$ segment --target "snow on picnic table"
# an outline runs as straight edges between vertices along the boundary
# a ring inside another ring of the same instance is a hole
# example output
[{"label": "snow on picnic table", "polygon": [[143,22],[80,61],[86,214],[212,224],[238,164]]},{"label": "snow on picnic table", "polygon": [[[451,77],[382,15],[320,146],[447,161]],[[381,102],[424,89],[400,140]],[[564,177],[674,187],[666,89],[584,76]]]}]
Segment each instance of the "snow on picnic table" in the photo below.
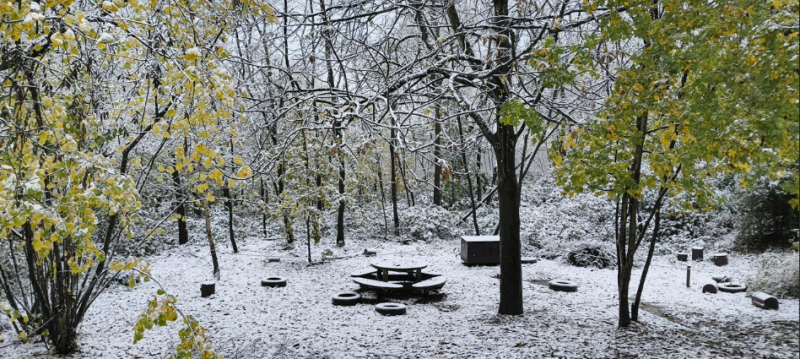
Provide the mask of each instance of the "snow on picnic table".
[{"label": "snow on picnic table", "polygon": [[[755,259],[731,255],[729,267],[716,267],[708,262],[692,263],[692,288],[685,287],[685,264],[670,257],[656,257],[648,277],[639,324],[624,330],[617,330],[616,270],[580,268],[549,260],[523,265],[525,314],[521,316],[497,316],[499,293],[498,266],[465,267],[460,260],[457,240],[408,245],[380,242],[352,242],[334,254],[348,257],[309,267],[301,257],[288,257],[277,263],[267,263],[267,256],[287,256],[276,242],[252,240],[240,244],[241,252],[234,255],[223,243],[218,250],[222,274],[212,298],[200,298],[199,285],[210,278],[211,267],[207,248],[199,245],[172,249],[151,259],[153,276],[177,299],[181,310],[196,317],[206,327],[218,351],[228,358],[523,358],[553,357],[575,358],[628,358],[759,357],[796,358],[798,354],[798,299],[781,300],[778,312],[754,308],[744,293],[701,294],[701,286],[715,274],[744,278]],[[131,289],[119,285],[101,296],[91,308],[80,330],[78,358],[159,358],[168,356],[177,341],[177,322],[146,332],[144,340],[132,345],[134,320],[155,294],[157,286],[150,281]],[[366,303],[351,307],[332,306],[330,297],[340,291],[358,290],[348,274],[365,267],[375,258],[355,254],[367,247],[379,249],[377,258],[399,257],[427,261],[429,268],[448,277],[440,296],[403,296],[395,300],[409,306],[405,316],[383,317],[374,310],[375,295],[368,291],[363,292]],[[0,350],[0,358],[36,357],[47,352],[42,344],[6,346]],[[551,279],[575,280],[580,286],[577,293],[554,292],[545,285]],[[260,279],[277,275],[288,279],[287,288],[260,287]],[[633,296],[641,269],[636,269],[631,287]],[[14,335],[8,330],[1,334],[8,344]]]}]

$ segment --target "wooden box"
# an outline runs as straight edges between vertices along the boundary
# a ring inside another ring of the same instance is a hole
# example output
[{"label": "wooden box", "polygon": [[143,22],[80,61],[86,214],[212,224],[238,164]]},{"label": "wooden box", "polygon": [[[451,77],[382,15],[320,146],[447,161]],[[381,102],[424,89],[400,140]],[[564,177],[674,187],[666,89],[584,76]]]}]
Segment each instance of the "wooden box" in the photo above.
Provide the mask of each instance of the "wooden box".
[{"label": "wooden box", "polygon": [[464,264],[469,265],[483,264],[484,265],[499,265],[500,261],[500,247],[499,236],[461,236],[461,258]]}]

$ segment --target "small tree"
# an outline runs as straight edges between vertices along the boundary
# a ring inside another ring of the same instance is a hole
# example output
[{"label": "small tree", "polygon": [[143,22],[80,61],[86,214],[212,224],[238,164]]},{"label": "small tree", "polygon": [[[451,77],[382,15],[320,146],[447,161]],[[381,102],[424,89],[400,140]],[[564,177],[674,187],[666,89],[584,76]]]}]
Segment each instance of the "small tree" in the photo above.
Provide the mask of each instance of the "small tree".
[{"label": "small tree", "polygon": [[[743,187],[765,174],[772,179],[790,176],[785,188],[794,196],[793,203],[797,205],[798,118],[797,1],[782,3],[758,3],[734,1],[719,5],[706,2],[662,1],[600,1],[587,4],[590,12],[603,7],[618,10],[599,22],[603,36],[589,39],[584,50],[604,49],[593,57],[607,65],[612,60],[630,65],[619,68],[613,90],[602,113],[588,124],[580,137],[574,135],[562,137],[563,146],[552,151],[558,183],[570,194],[589,191],[608,196],[617,203],[616,224],[619,300],[619,325],[624,327],[637,318],[638,306],[659,230],[659,210],[667,199],[679,193],[688,194],[687,209],[713,207],[712,191],[706,178],[724,174],[741,174]],[[647,258],[631,313],[628,304],[628,288],[635,255],[652,221],[654,222]],[[654,190],[657,196],[645,211],[641,206],[643,190]]]}]

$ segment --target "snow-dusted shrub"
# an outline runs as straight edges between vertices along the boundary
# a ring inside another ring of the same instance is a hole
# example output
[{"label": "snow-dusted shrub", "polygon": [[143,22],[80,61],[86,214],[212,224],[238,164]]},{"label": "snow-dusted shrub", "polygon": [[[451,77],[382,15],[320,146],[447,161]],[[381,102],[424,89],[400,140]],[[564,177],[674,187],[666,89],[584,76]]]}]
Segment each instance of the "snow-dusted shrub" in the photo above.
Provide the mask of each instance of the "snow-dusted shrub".
[{"label": "snow-dusted shrub", "polygon": [[[735,199],[738,195],[736,178],[731,177],[722,177],[709,180],[713,182],[716,201],[714,208],[700,208],[694,203],[692,194],[682,193],[678,198],[669,198],[662,209],[659,236],[656,248],[656,254],[662,255],[688,251],[692,246],[702,246],[710,250],[728,251],[732,249],[729,244],[729,238],[733,236],[736,218]],[[655,200],[655,191],[648,197],[651,204]],[[651,222],[650,231],[653,225]]]},{"label": "snow-dusted shrub", "polygon": [[424,240],[426,241],[437,238],[442,239],[448,239],[456,237],[463,233],[459,226],[460,221],[459,212],[451,212],[443,208],[436,206],[413,206],[402,210],[400,214],[404,233],[408,235],[415,240]]},{"label": "snow-dusted shrub", "polygon": [[800,297],[800,258],[797,251],[790,252],[768,252],[761,255],[761,260],[755,274],[747,277],[748,291],[751,292],[759,291],[767,293],[777,297]]},{"label": "snow-dusted shrub", "polygon": [[591,267],[605,268],[614,267],[616,264],[616,257],[613,248],[608,244],[596,243],[585,243],[570,251],[567,257],[567,262],[572,265],[580,267]]},{"label": "snow-dusted shrub", "polygon": [[792,197],[781,188],[780,181],[769,181],[764,179],[751,189],[743,192],[737,206],[739,210],[738,223],[738,233],[734,243],[737,249],[745,251],[752,250],[762,250],[775,247],[789,247],[799,226],[798,210],[790,205],[789,201]]},{"label": "snow-dusted shrub", "polygon": [[560,190],[555,184],[551,175],[543,174],[527,185],[523,193],[520,210],[521,224],[521,237],[525,251],[549,259],[566,256],[573,251],[589,245],[600,246],[613,245],[614,231],[614,204],[606,198],[587,193],[575,195],[571,198],[562,195]]}]

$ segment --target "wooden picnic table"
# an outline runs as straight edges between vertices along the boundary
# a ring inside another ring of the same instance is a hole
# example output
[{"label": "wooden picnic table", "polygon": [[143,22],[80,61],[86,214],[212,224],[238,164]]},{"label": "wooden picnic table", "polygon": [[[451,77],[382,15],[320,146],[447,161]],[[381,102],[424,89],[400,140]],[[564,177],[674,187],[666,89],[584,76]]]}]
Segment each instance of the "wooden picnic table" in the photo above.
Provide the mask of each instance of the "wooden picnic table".
[{"label": "wooden picnic table", "polygon": [[389,271],[400,272],[410,273],[414,278],[413,282],[418,282],[422,281],[422,269],[428,267],[426,263],[418,260],[408,259],[380,259],[369,263],[373,267],[377,269],[377,277],[386,282],[389,280]]}]

